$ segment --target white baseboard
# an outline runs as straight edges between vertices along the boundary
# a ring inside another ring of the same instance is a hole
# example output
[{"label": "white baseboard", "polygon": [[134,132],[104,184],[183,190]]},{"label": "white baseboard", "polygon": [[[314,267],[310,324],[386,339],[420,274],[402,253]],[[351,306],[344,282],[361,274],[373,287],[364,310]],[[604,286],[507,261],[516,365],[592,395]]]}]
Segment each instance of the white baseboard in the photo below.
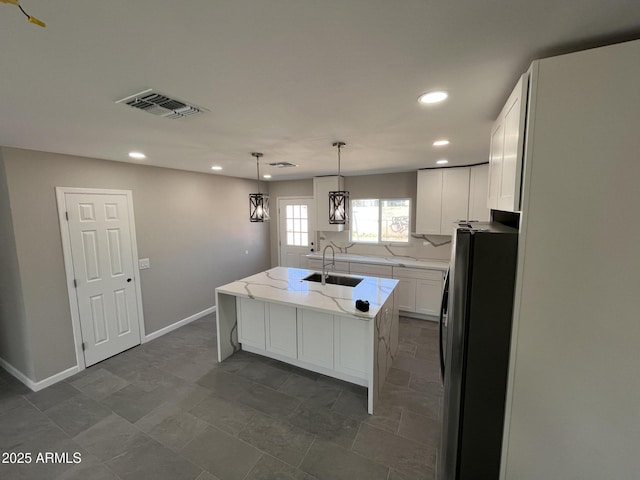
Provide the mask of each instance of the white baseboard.
[{"label": "white baseboard", "polygon": [[40,381],[34,381],[28,377],[5,360],[0,357],[0,365],[9,373],[24,384],[33,391],[36,392],[67,378],[75,374],[79,371],[79,367],[76,365]]},{"label": "white baseboard", "polygon": [[186,318],[178,321],[168,326],[151,333],[147,335],[142,339],[142,343],[146,343],[152,340],[168,333],[174,330],[205,316],[215,312],[216,310],[216,306],[213,306]]},{"label": "white baseboard", "polygon": [[[0,357],[0,365],[9,373],[24,384],[33,391],[38,391],[65,379],[79,372],[80,368],[76,365],[53,375],[40,381],[34,381],[5,360]],[[142,340],[142,343],[146,343],[198,319],[215,312],[217,307],[213,306],[170,325],[145,336]]]}]

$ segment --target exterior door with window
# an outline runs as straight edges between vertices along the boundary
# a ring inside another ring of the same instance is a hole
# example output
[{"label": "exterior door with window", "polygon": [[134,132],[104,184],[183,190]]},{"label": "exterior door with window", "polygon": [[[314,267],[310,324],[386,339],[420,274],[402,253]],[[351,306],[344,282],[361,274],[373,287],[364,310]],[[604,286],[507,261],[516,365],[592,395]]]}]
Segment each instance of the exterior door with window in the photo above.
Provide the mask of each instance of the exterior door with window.
[{"label": "exterior door with window", "polygon": [[135,281],[132,228],[129,215],[129,198],[124,194],[65,193],[65,202],[71,254],[85,361],[85,365],[89,366],[139,344],[141,340],[139,323],[137,286]]},{"label": "exterior door with window", "polygon": [[307,268],[306,255],[316,250],[314,224],[314,199],[310,197],[298,197],[296,198],[286,198],[278,200],[279,222],[279,234],[280,266],[302,268]]}]

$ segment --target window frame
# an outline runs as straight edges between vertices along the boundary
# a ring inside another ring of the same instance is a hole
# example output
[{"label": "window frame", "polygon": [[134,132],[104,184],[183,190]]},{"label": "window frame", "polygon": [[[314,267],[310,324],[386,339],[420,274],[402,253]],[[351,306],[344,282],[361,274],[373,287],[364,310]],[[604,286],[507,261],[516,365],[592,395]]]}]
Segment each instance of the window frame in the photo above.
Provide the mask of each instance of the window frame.
[{"label": "window frame", "polygon": [[[382,245],[405,246],[409,246],[411,235],[411,213],[412,201],[411,197],[393,198],[351,198],[350,203],[349,242],[361,245]],[[382,234],[382,203],[386,201],[408,201],[408,208],[407,241],[385,241],[381,240]],[[353,232],[352,228],[354,219],[355,218],[353,209],[355,202],[361,200],[378,200],[378,230],[377,241],[373,242],[362,241],[353,239]]]}]

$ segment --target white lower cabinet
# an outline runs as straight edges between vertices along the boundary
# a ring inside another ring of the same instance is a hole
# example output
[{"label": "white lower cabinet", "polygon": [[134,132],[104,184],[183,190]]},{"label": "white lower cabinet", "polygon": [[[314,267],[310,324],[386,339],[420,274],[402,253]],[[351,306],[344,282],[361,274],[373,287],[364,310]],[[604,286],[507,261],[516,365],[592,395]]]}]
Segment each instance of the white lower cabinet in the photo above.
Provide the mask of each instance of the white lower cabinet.
[{"label": "white lower cabinet", "polygon": [[394,267],[393,272],[393,278],[399,281],[395,296],[397,308],[405,312],[416,313],[433,316],[439,316],[443,284],[443,272],[439,270],[431,270],[401,267]]},{"label": "white lower cabinet", "polygon": [[267,314],[265,320],[266,346],[265,350],[292,358],[297,358],[297,309],[294,307],[268,303],[267,306]]},{"label": "white lower cabinet", "polygon": [[340,317],[336,316],[334,319],[334,327],[335,331],[334,340],[334,370],[353,376],[366,378],[368,370],[367,365],[368,352],[371,348],[372,336],[369,332],[371,321]]},{"label": "white lower cabinet", "polygon": [[392,267],[390,266],[372,264],[360,263],[354,263],[350,263],[349,270],[350,274],[387,278],[392,278]]},{"label": "white lower cabinet", "polygon": [[334,328],[333,315],[309,310],[298,309],[297,324],[298,354],[298,359],[305,362],[331,369],[334,369]]},{"label": "white lower cabinet", "polygon": [[416,299],[415,312],[417,313],[435,316],[439,316],[442,296],[443,282],[442,278],[435,280],[431,280],[427,279],[423,280],[417,280],[416,290],[417,292]]},{"label": "white lower cabinet", "polygon": [[249,345],[255,348],[265,350],[265,323],[266,303],[248,298],[237,297],[238,338],[240,343]]},{"label": "white lower cabinet", "polygon": [[261,353],[285,361],[287,357],[300,366],[314,365],[322,368],[321,372],[330,375],[335,372],[337,377],[347,380],[357,378],[368,381],[370,351],[372,350],[373,335],[370,330],[373,320],[361,320],[356,318],[342,317],[320,312],[245,298],[237,298],[238,339],[243,346],[256,353]]},{"label": "white lower cabinet", "polygon": [[416,307],[416,290],[417,280],[412,278],[403,278],[400,277],[396,278],[399,282],[397,288],[396,298],[397,304],[397,309],[408,312],[414,312]]}]

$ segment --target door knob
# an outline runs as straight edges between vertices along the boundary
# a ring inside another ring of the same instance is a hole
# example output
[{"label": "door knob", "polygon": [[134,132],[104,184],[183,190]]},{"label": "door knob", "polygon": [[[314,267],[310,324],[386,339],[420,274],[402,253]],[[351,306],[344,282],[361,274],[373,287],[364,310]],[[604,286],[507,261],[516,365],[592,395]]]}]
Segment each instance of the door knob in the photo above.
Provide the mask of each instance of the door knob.
[{"label": "door knob", "polygon": [[132,280],[132,278],[128,278],[127,281],[127,282],[131,282]]}]

